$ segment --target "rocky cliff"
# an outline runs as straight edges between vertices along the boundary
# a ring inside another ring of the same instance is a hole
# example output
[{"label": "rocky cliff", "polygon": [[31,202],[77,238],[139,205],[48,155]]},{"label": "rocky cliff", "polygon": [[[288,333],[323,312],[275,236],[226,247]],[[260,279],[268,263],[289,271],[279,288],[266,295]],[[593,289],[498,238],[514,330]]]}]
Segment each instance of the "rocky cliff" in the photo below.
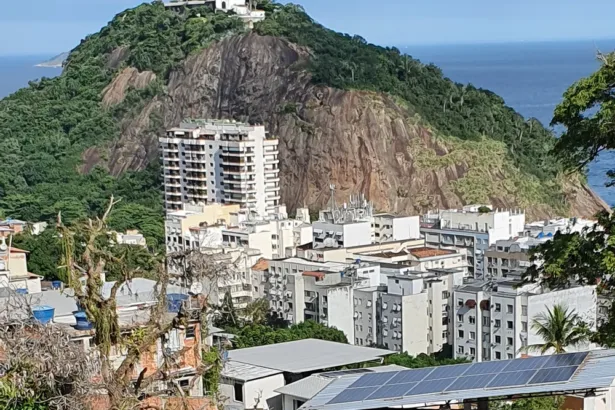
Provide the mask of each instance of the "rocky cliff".
[{"label": "rocky cliff", "polygon": [[[157,161],[157,137],[165,128],[175,126],[185,117],[228,118],[265,124],[270,133],[279,137],[283,201],[292,209],[301,206],[317,207],[327,203],[330,183],[336,185],[339,199],[351,193],[363,192],[374,202],[377,210],[416,213],[428,209],[457,207],[470,202],[489,202],[498,207],[526,207],[531,218],[542,218],[564,213],[588,216],[607,206],[577,176],[562,178],[561,206],[548,205],[541,198],[542,181],[526,175],[509,161],[507,147],[493,140],[468,142],[439,136],[414,112],[396,98],[383,93],[340,90],[313,84],[306,68],[311,58],[310,50],[292,44],[280,38],[249,34],[225,39],[192,56],[171,73],[165,95],[150,100],[139,114],[123,122],[121,139],[108,147],[89,150],[85,153],[86,170],[107,156],[106,166],[116,175],[128,169],[141,169],[150,161]],[[151,80],[150,76],[130,69],[110,86],[105,97],[106,104],[119,103],[130,84],[142,86]],[[154,124],[152,117],[163,119]],[[110,152],[101,156],[101,149]]]}]

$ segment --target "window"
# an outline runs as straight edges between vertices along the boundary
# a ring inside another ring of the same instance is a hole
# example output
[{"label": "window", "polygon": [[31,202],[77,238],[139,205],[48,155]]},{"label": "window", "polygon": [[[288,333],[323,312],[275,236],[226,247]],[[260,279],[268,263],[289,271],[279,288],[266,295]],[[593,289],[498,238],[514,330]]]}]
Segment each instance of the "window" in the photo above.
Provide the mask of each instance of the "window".
[{"label": "window", "polygon": [[458,330],[458,338],[464,338],[464,331],[462,330]]},{"label": "window", "polygon": [[509,353],[507,355],[507,359],[513,359],[513,355]]},{"label": "window", "polygon": [[485,326],[489,326],[490,322],[489,323],[489,318],[487,317],[483,317],[482,320],[482,325]]},{"label": "window", "polygon": [[178,383],[180,387],[184,392],[188,392],[190,387],[190,380],[188,379],[180,379],[178,382]]},{"label": "window", "polygon": [[293,410],[298,410],[304,403],[305,405],[305,401],[297,400],[293,400]]},{"label": "window", "polygon": [[464,321],[464,316],[462,314],[458,314],[457,317],[457,319],[459,323],[463,323]]},{"label": "window", "polygon": [[495,321],[495,327],[497,328],[501,327],[501,320],[497,319]]},{"label": "window", "polygon": [[471,340],[475,340],[476,338],[476,333],[471,331],[470,333],[469,331],[469,339]]},{"label": "window", "polygon": [[501,342],[501,336],[496,335],[495,338],[495,343],[500,344]]},{"label": "window", "polygon": [[464,354],[464,346],[458,346],[457,352],[461,354]]},{"label": "window", "polygon": [[527,332],[528,327],[528,323],[524,321],[521,322],[522,332]]},{"label": "window", "polygon": [[507,312],[508,314],[512,314],[513,312],[513,305],[507,305]]},{"label": "window", "polygon": [[470,324],[474,324],[476,323],[476,319],[475,316],[469,316],[469,322]]},{"label": "window", "polygon": [[195,326],[188,326],[186,330],[186,334],[185,335],[186,339],[191,339],[195,338],[196,334],[196,331]]},{"label": "window", "polygon": [[497,303],[495,305],[495,312],[501,312],[501,304]]},{"label": "window", "polygon": [[451,294],[447,291],[443,291],[442,294],[442,299],[447,299],[450,295]]},{"label": "window", "polygon": [[507,329],[513,329],[514,326],[513,321],[507,321]]},{"label": "window", "polygon": [[498,360],[502,359],[501,358],[501,353],[499,352],[495,352],[495,358]]},{"label": "window", "polygon": [[464,305],[464,300],[461,298],[460,297],[457,301],[458,306],[461,307]]},{"label": "window", "polygon": [[523,316],[527,316],[528,312],[527,311],[527,307],[528,309],[527,305],[522,305],[522,314]]},{"label": "window", "polygon": [[243,384],[239,383],[235,383],[234,386],[234,400],[239,402],[243,402]]},{"label": "window", "polygon": [[470,347],[469,352],[470,350],[470,355],[475,356],[476,353],[476,349],[472,347]]},{"label": "window", "polygon": [[507,337],[507,344],[508,346],[512,346],[513,344],[513,338],[511,337]]}]

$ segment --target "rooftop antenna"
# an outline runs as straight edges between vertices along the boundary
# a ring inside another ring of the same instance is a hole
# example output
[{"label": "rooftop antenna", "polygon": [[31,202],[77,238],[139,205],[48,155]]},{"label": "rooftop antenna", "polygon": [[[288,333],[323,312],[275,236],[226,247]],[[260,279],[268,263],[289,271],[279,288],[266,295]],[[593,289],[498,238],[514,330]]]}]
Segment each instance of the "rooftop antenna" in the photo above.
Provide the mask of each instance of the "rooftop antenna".
[{"label": "rooftop antenna", "polygon": [[330,197],[330,207],[332,212],[336,209],[335,194],[335,190],[336,186],[334,184],[330,184],[329,186],[331,194]]}]

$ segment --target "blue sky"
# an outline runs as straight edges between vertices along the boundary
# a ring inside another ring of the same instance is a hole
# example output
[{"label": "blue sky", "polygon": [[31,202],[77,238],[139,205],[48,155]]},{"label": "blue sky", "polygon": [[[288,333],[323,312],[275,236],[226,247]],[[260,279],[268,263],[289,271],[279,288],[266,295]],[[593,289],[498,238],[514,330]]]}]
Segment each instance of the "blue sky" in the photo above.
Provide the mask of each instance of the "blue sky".
[{"label": "blue sky", "polygon": [[[612,17],[615,13],[615,1],[611,0],[464,0],[296,0],[318,21],[335,30],[361,35],[371,42],[386,45],[504,42],[615,38],[615,26],[612,22]],[[95,32],[121,10],[142,3],[137,0],[30,0],[26,2],[9,1],[2,5],[0,16],[0,55],[41,54],[55,53],[72,49],[86,34]]]}]

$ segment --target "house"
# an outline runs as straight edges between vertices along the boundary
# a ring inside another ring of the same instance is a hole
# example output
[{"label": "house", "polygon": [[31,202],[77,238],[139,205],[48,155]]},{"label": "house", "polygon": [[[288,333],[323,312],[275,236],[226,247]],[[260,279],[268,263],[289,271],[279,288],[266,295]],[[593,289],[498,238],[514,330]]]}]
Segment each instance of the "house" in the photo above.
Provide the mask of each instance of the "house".
[{"label": "house", "polygon": [[220,391],[224,397],[228,398],[225,404],[228,408],[244,408],[281,409],[283,397],[276,390],[286,385],[302,379],[320,371],[364,363],[381,364],[385,356],[394,353],[386,350],[372,348],[353,346],[345,344],[315,339],[307,339],[295,341],[228,351],[228,360],[222,369],[221,376]]}]

